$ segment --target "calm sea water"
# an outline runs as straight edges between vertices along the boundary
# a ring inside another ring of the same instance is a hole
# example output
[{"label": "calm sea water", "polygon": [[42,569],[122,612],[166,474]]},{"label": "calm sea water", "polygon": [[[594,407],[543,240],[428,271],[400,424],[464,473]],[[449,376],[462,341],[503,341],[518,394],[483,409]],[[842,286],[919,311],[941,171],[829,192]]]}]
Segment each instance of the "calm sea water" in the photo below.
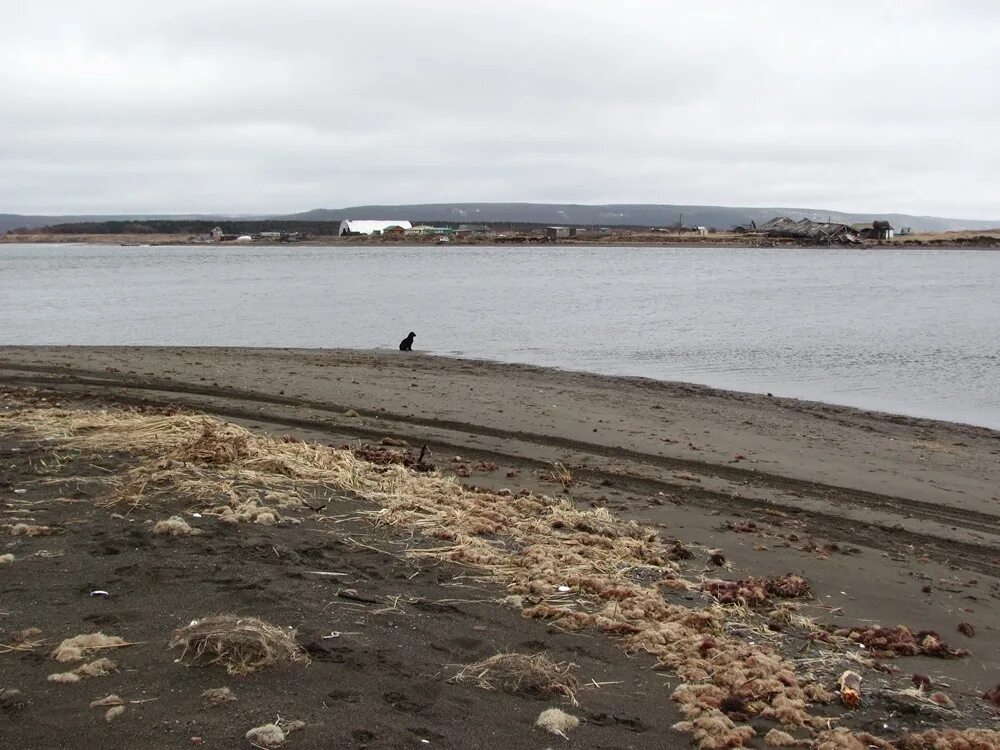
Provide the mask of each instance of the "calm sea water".
[{"label": "calm sea water", "polygon": [[557,247],[520,248],[364,247],[151,247],[0,245],[0,344],[212,345],[391,348],[411,329],[417,333],[416,348],[428,352],[701,383],[1000,427],[1000,253],[962,250],[740,249]]}]

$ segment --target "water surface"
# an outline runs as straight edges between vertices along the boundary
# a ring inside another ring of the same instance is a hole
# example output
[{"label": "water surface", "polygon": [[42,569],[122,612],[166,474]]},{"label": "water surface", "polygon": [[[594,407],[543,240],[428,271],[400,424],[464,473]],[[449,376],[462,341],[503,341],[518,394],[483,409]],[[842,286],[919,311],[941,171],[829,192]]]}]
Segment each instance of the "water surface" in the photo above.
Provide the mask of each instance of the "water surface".
[{"label": "water surface", "polygon": [[742,249],[591,247],[215,247],[157,247],[0,245],[0,344],[193,345],[393,348],[410,329],[417,333],[415,348],[429,352],[692,382],[1000,427],[1000,253],[966,250]]}]

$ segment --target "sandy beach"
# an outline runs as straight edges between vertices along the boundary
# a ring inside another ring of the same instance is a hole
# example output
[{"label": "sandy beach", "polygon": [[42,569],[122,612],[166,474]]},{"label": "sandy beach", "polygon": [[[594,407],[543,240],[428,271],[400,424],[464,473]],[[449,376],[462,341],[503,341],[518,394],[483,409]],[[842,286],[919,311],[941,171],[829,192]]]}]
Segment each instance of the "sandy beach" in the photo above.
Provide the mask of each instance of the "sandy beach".
[{"label": "sandy beach", "polygon": [[[0,414],[50,407],[203,413],[269,435],[335,446],[409,446],[444,475],[498,496],[544,495],[655,530],[664,544],[686,551],[672,562],[688,583],[795,575],[808,582],[810,596],[797,604],[816,632],[883,626],[935,632],[962,657],[909,656],[864,664],[864,703],[853,711],[834,700],[822,709],[842,726],[894,741],[910,731],[997,727],[997,713],[985,696],[1000,679],[1000,433],[977,427],[681,384],[383,351],[125,347],[1,347]],[[279,716],[306,726],[289,734],[288,747],[686,747],[691,735],[670,728],[685,717],[670,693],[685,680],[602,632],[572,631],[498,603],[516,584],[483,577],[459,565],[406,554],[423,532],[394,526],[374,527],[360,513],[368,501],[344,491],[325,510],[295,509],[296,523],[210,525],[198,536],[172,542],[144,533],[143,526],[167,515],[136,500],[134,513],[94,502],[106,493],[104,475],[120,473],[132,464],[127,450],[108,451],[99,458],[71,450],[50,470],[52,444],[12,417],[4,434],[0,510],[64,532],[50,537],[0,536],[0,553],[14,554],[14,564],[0,570],[0,631],[40,628],[47,645],[0,655],[0,688],[22,691],[0,713],[21,747],[76,747],[98,742],[110,730],[120,745],[246,747],[245,730]],[[163,646],[173,627],[218,612],[236,612],[295,627],[310,666],[288,665],[235,681],[216,671],[183,668]],[[581,677],[578,706],[450,680],[461,666],[506,651],[544,652],[557,663],[572,663]],[[44,652],[59,640],[95,628],[143,645],[120,649],[121,672],[73,686],[48,683]],[[540,710],[557,704],[583,721],[564,739],[531,727]],[[109,692],[137,700],[109,728],[88,704]],[[914,674],[927,675],[951,706],[904,694]],[[240,698],[229,707],[203,708],[201,691],[228,684]],[[773,647],[797,665],[795,652],[776,626]],[[810,677],[834,694],[837,676],[816,667]],[[820,728],[798,726],[796,737],[817,747]],[[759,745],[774,722],[750,715]],[[701,593],[685,593],[678,606],[702,606]],[[752,630],[728,636],[759,644]],[[192,511],[180,497],[170,512]],[[309,571],[335,572],[334,581]]]}]

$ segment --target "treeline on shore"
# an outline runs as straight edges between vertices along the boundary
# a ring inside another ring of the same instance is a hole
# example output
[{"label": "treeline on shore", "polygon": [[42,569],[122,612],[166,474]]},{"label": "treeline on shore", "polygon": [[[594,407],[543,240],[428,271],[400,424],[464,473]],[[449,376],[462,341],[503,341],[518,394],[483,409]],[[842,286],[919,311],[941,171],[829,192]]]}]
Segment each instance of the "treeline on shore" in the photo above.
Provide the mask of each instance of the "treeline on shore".
[{"label": "treeline on shore", "polygon": [[[302,237],[331,237],[339,235],[340,220],[248,219],[227,220],[213,219],[131,219],[125,220],[91,221],[64,223],[28,228],[15,228],[8,231],[9,235],[181,235],[206,236],[217,226],[226,234],[255,235],[265,232],[279,232],[285,234],[296,234]],[[482,222],[473,226],[492,231],[516,233],[543,233],[546,225],[520,222]],[[415,219],[412,223],[416,225],[427,224],[454,229],[466,226],[458,222]],[[616,226],[613,231],[624,232],[650,229],[645,227]],[[597,231],[597,226],[577,227],[581,231]]]},{"label": "treeline on shore", "polygon": [[337,236],[340,225],[338,221],[258,220],[120,220],[112,221],[67,223],[34,228],[12,229],[9,234],[27,235],[38,234],[137,235],[147,234],[151,235],[174,234],[207,235],[218,225],[226,234],[258,234],[262,232],[279,232],[313,236]]}]

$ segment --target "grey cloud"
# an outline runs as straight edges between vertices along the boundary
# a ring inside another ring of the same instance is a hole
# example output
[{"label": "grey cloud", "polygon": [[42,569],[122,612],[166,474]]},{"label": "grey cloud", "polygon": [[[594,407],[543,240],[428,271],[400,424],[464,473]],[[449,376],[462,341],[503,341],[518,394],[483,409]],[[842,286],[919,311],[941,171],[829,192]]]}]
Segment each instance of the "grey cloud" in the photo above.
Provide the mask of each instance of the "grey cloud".
[{"label": "grey cloud", "polygon": [[989,43],[1000,31],[1000,6],[993,2],[716,3],[584,0],[551,2],[337,1],[133,3],[48,0],[22,5],[7,22],[0,62],[0,212],[289,211],[363,203],[494,200],[812,205],[834,209],[902,211],[1000,219],[1000,145],[994,135],[1000,119],[1000,101],[991,95],[1000,60]]}]

